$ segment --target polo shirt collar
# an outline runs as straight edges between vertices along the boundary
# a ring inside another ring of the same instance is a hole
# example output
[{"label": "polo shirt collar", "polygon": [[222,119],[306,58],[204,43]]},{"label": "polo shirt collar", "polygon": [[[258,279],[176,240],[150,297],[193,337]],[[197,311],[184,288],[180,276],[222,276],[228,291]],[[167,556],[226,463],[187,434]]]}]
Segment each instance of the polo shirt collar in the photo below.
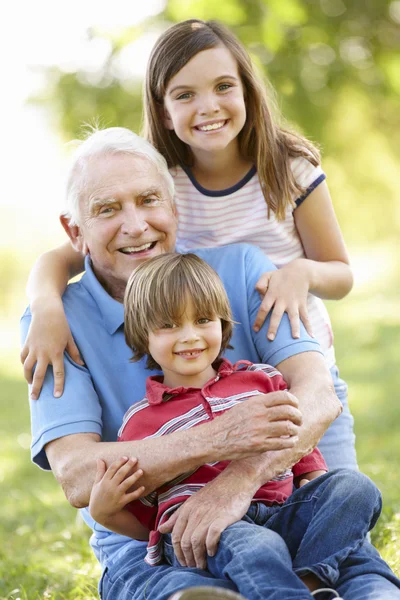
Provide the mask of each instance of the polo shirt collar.
[{"label": "polo shirt collar", "polygon": [[113,335],[124,323],[124,309],[123,304],[111,297],[102,286],[94,274],[89,254],[85,258],[85,273],[81,281],[96,303],[103,320],[105,328],[110,335]]},{"label": "polo shirt collar", "polygon": [[[149,376],[146,381],[146,397],[150,405],[157,405],[167,401],[180,394],[185,394],[192,391],[199,391],[199,388],[179,386],[180,387],[170,388],[164,385],[163,380],[163,376],[156,375],[154,376]],[[217,375],[208,381],[201,389],[207,394],[210,387],[217,381],[222,378],[229,376],[232,372],[236,370],[236,365],[232,365],[227,359],[222,358],[217,371]]]}]

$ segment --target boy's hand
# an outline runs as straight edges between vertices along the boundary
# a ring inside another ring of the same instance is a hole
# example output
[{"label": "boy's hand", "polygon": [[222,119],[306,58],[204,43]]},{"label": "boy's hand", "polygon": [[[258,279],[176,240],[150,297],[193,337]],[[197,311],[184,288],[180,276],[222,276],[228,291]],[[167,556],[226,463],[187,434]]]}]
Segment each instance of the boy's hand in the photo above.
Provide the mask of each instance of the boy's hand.
[{"label": "boy's hand", "polygon": [[97,460],[97,471],[89,502],[89,512],[94,519],[101,524],[107,527],[107,522],[125,507],[127,504],[136,500],[144,494],[145,486],[141,486],[133,491],[132,489],[143,474],[141,469],[135,469],[137,462],[136,458],[123,457],[112,463],[107,470],[106,463],[100,459]]},{"label": "boy's hand", "polygon": [[322,475],[323,475],[328,471],[322,470],[318,470],[307,473],[306,473],[300,476],[299,479],[298,487],[300,488],[302,487],[311,481]]}]

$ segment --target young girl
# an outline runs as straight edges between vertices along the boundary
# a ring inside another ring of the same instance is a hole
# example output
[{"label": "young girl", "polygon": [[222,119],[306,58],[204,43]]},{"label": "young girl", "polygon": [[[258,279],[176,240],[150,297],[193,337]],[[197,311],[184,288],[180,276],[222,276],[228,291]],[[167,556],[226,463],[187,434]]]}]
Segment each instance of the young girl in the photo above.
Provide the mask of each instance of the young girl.
[{"label": "young girl", "polygon": [[[145,85],[144,103],[146,136],[168,161],[176,186],[176,200],[179,216],[178,240],[181,250],[243,242],[257,244],[280,269],[275,272],[266,273],[256,287],[265,296],[254,326],[257,330],[265,315],[272,310],[268,339],[273,339],[284,311],[288,313],[294,338],[299,336],[299,318],[320,343],[331,371],[336,392],[343,405],[343,413],[327,432],[320,445],[330,468],[342,467],[357,468],[354,444],[353,421],[347,405],[347,386],[339,377],[335,362],[332,333],[328,315],[320,298],[341,299],[352,288],[352,276],[344,243],[334,212],[316,148],[306,139],[274,122],[264,88],[254,72],[249,56],[234,35],[219,23],[193,19],[174,25],[160,37],[150,57]],[[55,375],[55,395],[61,395],[64,376],[62,354],[65,348],[75,361],[80,359],[64,317],[60,296],[69,278],[83,269],[82,259],[67,245],[41,256],[32,272],[28,288],[33,316],[31,329],[21,355],[26,377],[31,382],[33,366],[37,363],[31,396],[37,397],[48,364],[52,362]]]}]

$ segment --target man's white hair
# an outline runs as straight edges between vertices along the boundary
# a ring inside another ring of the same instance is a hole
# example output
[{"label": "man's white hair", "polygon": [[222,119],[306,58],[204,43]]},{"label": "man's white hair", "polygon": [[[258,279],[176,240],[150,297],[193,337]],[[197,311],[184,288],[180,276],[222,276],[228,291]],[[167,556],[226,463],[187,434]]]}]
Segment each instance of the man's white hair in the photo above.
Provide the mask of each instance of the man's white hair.
[{"label": "man's white hair", "polygon": [[123,153],[146,158],[154,165],[165,180],[171,203],[174,201],[174,182],[164,157],[147,141],[126,128],[118,127],[104,129],[97,129],[85,139],[78,142],[79,146],[74,153],[67,176],[66,197],[66,205],[62,214],[68,218],[70,225],[79,225],[79,216],[80,200],[85,188],[84,169],[92,157],[102,155]]}]

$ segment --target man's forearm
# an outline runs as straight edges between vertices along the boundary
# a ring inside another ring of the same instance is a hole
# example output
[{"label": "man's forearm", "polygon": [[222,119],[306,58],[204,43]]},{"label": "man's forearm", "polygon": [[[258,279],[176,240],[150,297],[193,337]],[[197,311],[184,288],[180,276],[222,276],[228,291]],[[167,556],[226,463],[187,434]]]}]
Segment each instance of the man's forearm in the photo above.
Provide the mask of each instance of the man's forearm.
[{"label": "man's forearm", "polygon": [[55,476],[63,488],[65,494],[70,503],[77,508],[87,507],[96,472],[96,462],[98,458],[103,459],[108,466],[122,456],[126,456],[138,459],[138,467],[145,471],[139,484],[145,486],[145,493],[148,494],[166,482],[211,460],[206,451],[210,444],[205,440],[201,440],[195,429],[188,431],[178,432],[165,437],[125,442],[101,442],[99,436],[94,434],[76,434],[57,439],[46,446],[46,453]]},{"label": "man's forearm", "polygon": [[[299,407],[303,417],[303,421],[298,433],[298,440],[292,448],[271,452],[265,452],[252,458],[239,461],[237,466],[233,462],[230,468],[244,474],[247,472],[252,478],[257,489],[272,478],[278,475],[298,462],[313,450],[332,422],[340,415],[342,408],[336,394],[330,373],[321,354],[305,353],[296,356],[280,364],[278,368],[284,376],[290,391],[299,400]],[[309,362],[312,354],[312,363]]]},{"label": "man's forearm", "polygon": [[183,430],[164,436],[129,442],[102,442],[97,434],[75,434],[54,440],[46,446],[46,453],[55,476],[62,486],[69,501],[72,505],[79,508],[87,506],[96,471],[96,462],[99,458],[105,461],[108,466],[117,459],[124,456],[137,459],[139,468],[144,472],[139,484],[145,487],[145,494],[149,494],[158,487],[180,475],[191,471],[208,462],[228,460],[236,460],[259,454],[268,450],[280,450],[292,446],[302,417],[297,407],[297,402],[286,392],[275,392],[258,396],[236,406],[214,419],[187,430]]}]

